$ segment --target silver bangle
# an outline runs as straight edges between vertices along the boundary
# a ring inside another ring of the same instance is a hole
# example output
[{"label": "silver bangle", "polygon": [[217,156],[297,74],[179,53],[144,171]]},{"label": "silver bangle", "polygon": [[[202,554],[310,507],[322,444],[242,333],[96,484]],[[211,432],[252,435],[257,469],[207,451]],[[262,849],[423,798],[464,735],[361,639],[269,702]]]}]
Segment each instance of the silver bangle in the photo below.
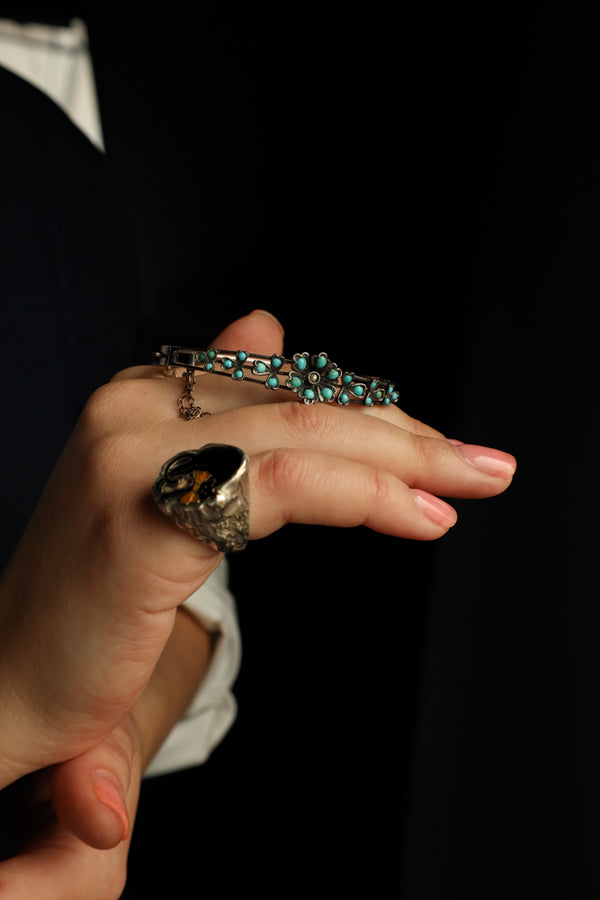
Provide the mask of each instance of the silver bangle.
[{"label": "silver bangle", "polygon": [[181,367],[190,372],[196,371],[228,376],[235,382],[247,381],[262,384],[269,390],[285,389],[294,392],[299,400],[308,405],[316,402],[335,403],[342,407],[357,404],[368,407],[380,405],[386,406],[398,401],[398,394],[392,382],[379,377],[358,375],[351,371],[340,368],[325,354],[295,353],[291,359],[278,354],[262,355],[242,350],[234,351],[222,350],[214,348],[198,349],[163,344],[153,356],[153,362],[169,369]]}]

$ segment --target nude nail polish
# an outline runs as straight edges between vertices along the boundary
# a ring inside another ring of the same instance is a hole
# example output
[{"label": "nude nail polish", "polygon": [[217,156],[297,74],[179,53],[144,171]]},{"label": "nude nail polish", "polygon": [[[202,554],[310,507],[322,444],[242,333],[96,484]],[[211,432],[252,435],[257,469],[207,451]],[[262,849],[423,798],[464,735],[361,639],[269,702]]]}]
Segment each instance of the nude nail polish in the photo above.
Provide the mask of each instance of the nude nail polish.
[{"label": "nude nail polish", "polygon": [[411,493],[420,511],[431,521],[435,524],[447,528],[451,527],[456,524],[457,518],[457,514],[454,508],[439,498],[427,492],[416,489],[412,489]]},{"label": "nude nail polish", "polygon": [[101,770],[96,770],[93,774],[93,784],[94,792],[99,802],[104,806],[109,809],[117,816],[121,823],[122,829],[122,840],[126,839],[129,833],[129,819],[126,805],[121,790],[112,774]]},{"label": "nude nail polish", "polygon": [[479,471],[485,474],[506,479],[512,477],[516,469],[516,460],[512,455],[496,449],[463,443],[455,440],[450,440],[459,456]]}]

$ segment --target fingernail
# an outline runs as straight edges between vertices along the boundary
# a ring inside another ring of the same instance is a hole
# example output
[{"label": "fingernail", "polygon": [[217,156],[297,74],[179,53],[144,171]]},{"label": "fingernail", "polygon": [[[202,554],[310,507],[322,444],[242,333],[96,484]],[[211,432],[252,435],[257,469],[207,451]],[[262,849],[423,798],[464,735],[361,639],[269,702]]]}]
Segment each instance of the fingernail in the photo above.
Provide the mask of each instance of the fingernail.
[{"label": "fingernail", "polygon": [[511,478],[516,469],[516,460],[512,455],[496,449],[467,444],[454,440],[450,440],[459,456],[479,471],[485,474],[503,478]]},{"label": "fingernail", "polygon": [[275,322],[280,329],[283,334],[284,332],[284,328],[280,321],[271,313],[269,311],[261,309],[254,309],[253,313],[261,314],[269,318],[274,322]]},{"label": "fingernail", "polygon": [[448,528],[453,526],[457,520],[457,514],[454,508],[439,498],[424,491],[413,489],[412,494],[419,509],[429,520],[438,525]]},{"label": "fingernail", "polygon": [[123,831],[122,840],[126,840],[129,833],[129,818],[125,801],[120,788],[116,780],[112,774],[103,770],[98,770],[93,773],[94,792],[99,802],[116,814],[120,820]]}]

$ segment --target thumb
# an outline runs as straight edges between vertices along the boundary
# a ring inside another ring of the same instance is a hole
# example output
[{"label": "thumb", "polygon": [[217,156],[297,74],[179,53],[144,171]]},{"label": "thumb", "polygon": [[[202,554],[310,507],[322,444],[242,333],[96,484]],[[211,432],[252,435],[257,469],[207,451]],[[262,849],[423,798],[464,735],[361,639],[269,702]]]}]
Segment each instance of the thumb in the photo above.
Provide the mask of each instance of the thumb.
[{"label": "thumb", "polygon": [[216,348],[224,350],[245,350],[251,353],[266,355],[283,352],[283,345],[284,329],[277,319],[269,312],[262,310],[255,310],[249,314],[236,320],[225,328],[212,342]]},{"label": "thumb", "polygon": [[120,723],[100,744],[82,754],[55,767],[52,778],[51,789],[53,805],[60,823],[86,844],[97,849],[110,849],[127,839],[137,804],[141,775],[141,767],[139,747],[133,724]]}]

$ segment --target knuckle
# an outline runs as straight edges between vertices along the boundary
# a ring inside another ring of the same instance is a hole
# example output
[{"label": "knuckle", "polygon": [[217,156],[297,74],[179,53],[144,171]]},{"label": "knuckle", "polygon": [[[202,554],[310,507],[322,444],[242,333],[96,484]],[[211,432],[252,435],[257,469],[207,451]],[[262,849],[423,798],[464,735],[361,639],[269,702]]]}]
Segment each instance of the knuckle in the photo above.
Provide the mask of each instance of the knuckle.
[{"label": "knuckle", "polygon": [[422,471],[428,471],[434,463],[436,452],[436,442],[427,436],[417,433],[411,433],[412,453],[417,470]]},{"label": "knuckle", "polygon": [[109,432],[107,431],[94,439],[89,445],[80,462],[83,480],[82,485],[87,484],[92,491],[101,487],[104,492],[111,486],[120,483],[119,473],[127,469],[128,458],[125,454],[125,441],[122,435],[115,431]]},{"label": "knuckle", "polygon": [[391,493],[391,474],[378,469],[372,468],[369,473],[367,486],[370,498],[370,506],[373,508],[385,508],[390,501]]},{"label": "knuckle", "polygon": [[260,467],[258,475],[266,495],[271,496],[279,496],[285,493],[290,484],[297,488],[305,481],[308,467],[305,459],[299,454],[292,450],[274,449],[263,456],[260,462]]},{"label": "knuckle", "polygon": [[84,406],[77,425],[78,445],[81,451],[82,464],[89,479],[100,478],[103,484],[108,483],[127,467],[138,444],[140,425],[135,419],[135,410],[150,408],[152,385],[140,379],[110,382],[95,390]]},{"label": "knuckle", "polygon": [[332,410],[320,404],[307,405],[303,403],[292,401],[278,404],[280,414],[283,419],[287,432],[295,442],[301,442],[309,435],[311,440],[325,440],[335,433],[337,426],[337,419],[335,415],[331,415]]},{"label": "knuckle", "polygon": [[125,432],[142,426],[148,419],[149,414],[155,414],[162,409],[161,392],[157,391],[156,380],[145,378],[134,378],[111,381],[97,388],[88,399],[80,415],[79,426],[91,437],[100,437],[104,434],[119,431]]},{"label": "knuckle", "polygon": [[117,381],[108,383],[96,389],[87,401],[82,411],[79,422],[81,430],[92,439],[98,439],[104,434],[114,429],[116,425],[122,421],[124,412],[134,401],[132,394],[136,387],[135,383],[131,381]]},{"label": "knuckle", "polygon": [[126,717],[103,739],[103,767],[109,769],[117,779],[122,790],[126,792],[129,786],[132,768],[135,759],[139,752],[139,741],[136,737],[136,730],[130,719]]},{"label": "knuckle", "polygon": [[126,788],[130,769],[135,751],[135,745],[131,733],[125,728],[120,728],[108,736],[105,740],[106,747],[110,754],[111,760],[115,765],[114,768],[121,782],[122,788]]}]

